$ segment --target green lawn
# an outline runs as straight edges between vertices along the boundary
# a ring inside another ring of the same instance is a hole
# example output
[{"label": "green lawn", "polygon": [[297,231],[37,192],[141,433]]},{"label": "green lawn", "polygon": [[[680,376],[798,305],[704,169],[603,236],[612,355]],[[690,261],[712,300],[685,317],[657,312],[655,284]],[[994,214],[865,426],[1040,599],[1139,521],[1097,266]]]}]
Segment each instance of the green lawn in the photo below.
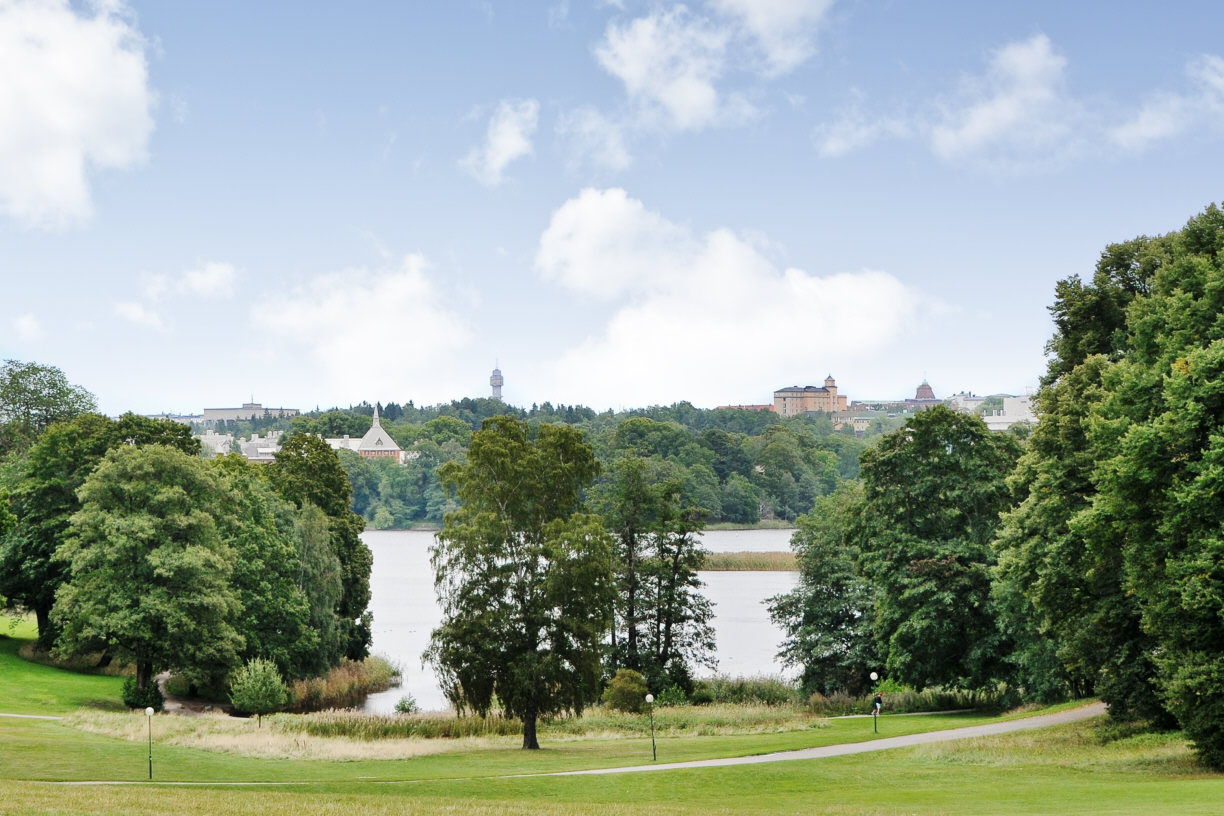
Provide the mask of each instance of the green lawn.
[{"label": "green lawn", "polygon": [[[749,766],[586,777],[527,777],[522,774],[644,763],[649,759],[649,738],[553,739],[542,733],[543,751],[526,753],[508,744],[400,760],[321,761],[260,759],[156,742],[159,725],[170,722],[160,716],[153,721],[156,780],[200,783],[190,786],[147,786],[147,746],[143,738],[131,741],[87,733],[58,721],[0,718],[0,814],[178,814],[257,813],[261,816],[298,816],[315,813],[510,814],[603,816],[613,814],[1025,814],[1218,814],[1224,812],[1224,775],[1202,773],[1183,740],[1175,735],[1144,735],[1112,740],[1093,722],[1029,732],[858,756]],[[0,710],[58,714],[101,697],[117,697],[117,679],[78,675],[21,661],[14,640],[0,640]],[[660,761],[739,755],[873,738],[869,719],[834,720],[827,728],[735,736],[678,736],[659,740]],[[988,717],[884,717],[880,737],[986,721]],[[138,783],[130,786],[61,785],[68,780],[112,780]]]},{"label": "green lawn", "polygon": [[61,671],[24,660],[16,654],[20,647],[36,637],[36,629],[32,620],[22,619],[13,627],[11,618],[0,616],[0,712],[41,715],[59,715],[84,706],[98,706],[114,708],[119,704],[122,679],[115,677]]}]

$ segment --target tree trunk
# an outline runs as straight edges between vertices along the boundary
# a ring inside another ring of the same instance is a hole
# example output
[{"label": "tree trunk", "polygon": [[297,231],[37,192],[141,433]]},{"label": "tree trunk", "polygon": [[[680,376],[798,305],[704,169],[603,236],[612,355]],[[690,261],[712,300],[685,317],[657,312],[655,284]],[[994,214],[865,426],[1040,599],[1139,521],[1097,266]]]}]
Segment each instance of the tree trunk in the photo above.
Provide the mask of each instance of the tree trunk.
[{"label": "tree trunk", "polygon": [[540,747],[538,742],[536,729],[537,725],[537,714],[533,711],[523,716],[523,749],[538,750]]},{"label": "tree trunk", "polygon": [[50,609],[39,606],[35,610],[38,633],[38,642],[39,646],[46,649],[54,647],[55,633],[49,615]]},{"label": "tree trunk", "polygon": [[151,683],[156,682],[153,677],[152,663],[148,660],[138,660],[136,667],[136,688],[142,690],[147,689]]}]

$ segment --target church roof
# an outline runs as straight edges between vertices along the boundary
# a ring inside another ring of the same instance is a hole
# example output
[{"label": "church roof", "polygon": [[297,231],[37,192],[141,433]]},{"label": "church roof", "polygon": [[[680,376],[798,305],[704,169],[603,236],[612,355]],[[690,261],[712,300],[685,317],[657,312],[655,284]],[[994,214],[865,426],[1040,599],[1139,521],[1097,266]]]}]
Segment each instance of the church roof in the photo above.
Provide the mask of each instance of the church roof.
[{"label": "church roof", "polygon": [[385,430],[381,428],[377,407],[375,406],[372,426],[362,438],[356,450],[360,451],[397,451],[401,450],[398,445]]}]

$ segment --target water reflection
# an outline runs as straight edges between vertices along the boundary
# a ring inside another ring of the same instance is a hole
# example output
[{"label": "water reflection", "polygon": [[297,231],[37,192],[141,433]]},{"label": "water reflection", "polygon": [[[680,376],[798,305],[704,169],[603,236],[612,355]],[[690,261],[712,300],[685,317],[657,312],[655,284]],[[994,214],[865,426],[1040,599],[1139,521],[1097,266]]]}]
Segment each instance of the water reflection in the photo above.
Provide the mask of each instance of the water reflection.
[{"label": "water reflection", "polygon": [[[366,531],[362,536],[374,555],[371,587],[374,622],[372,651],[398,663],[404,671],[404,686],[368,698],[366,711],[390,712],[401,697],[410,693],[423,710],[445,709],[448,705],[430,668],[421,664],[420,656],[427,646],[432,629],[440,623],[441,615],[434,592],[428,550],[434,534],[417,531]],[[787,572],[702,572],[715,613],[713,624],[717,640],[719,672],[731,675],[779,674],[783,670],[773,659],[783,635],[770,621],[762,600],[794,587],[798,574]],[[787,550],[790,530],[750,530],[707,532],[704,543],[713,552]]]}]

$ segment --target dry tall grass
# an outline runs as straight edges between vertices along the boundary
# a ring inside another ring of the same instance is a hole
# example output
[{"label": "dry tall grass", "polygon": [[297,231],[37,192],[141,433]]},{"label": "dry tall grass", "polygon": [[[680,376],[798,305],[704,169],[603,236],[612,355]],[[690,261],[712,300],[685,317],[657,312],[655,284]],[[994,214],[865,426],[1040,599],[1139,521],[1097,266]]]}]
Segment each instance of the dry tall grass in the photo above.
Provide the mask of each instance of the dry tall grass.
[{"label": "dry tall grass", "polygon": [[727,552],[725,553],[708,553],[701,569],[711,571],[798,571],[796,555],[791,552]]}]

